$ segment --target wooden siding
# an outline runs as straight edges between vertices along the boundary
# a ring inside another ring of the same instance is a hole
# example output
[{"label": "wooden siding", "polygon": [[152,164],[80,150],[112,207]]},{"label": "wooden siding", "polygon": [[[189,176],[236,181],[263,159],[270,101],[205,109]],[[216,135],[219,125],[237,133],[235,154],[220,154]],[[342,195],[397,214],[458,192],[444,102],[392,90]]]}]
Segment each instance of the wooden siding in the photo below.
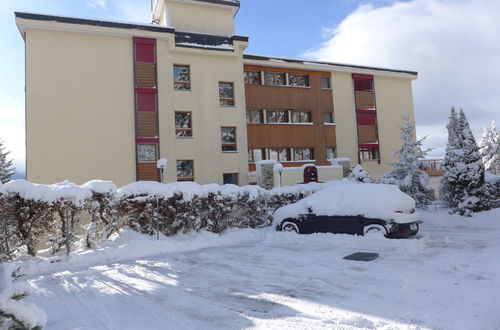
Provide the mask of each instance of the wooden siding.
[{"label": "wooden siding", "polygon": [[245,71],[257,71],[308,74],[310,87],[298,87],[255,85],[245,85],[246,100],[247,110],[258,110],[262,109],[279,110],[298,110],[311,111],[313,125],[273,124],[247,124],[248,148],[304,147],[314,148],[315,157],[317,166],[330,164],[326,161],[326,147],[336,147],[335,126],[325,126],[323,122],[323,115],[325,111],[333,111],[333,90],[321,89],[321,77],[331,77],[330,72],[325,72],[267,67],[263,66],[245,65]]},{"label": "wooden siding", "polygon": [[138,168],[138,175],[137,180],[140,181],[158,181],[159,172],[157,168],[156,167],[156,163],[139,163],[137,164]]},{"label": "wooden siding", "polygon": [[135,83],[136,87],[141,88],[152,88],[156,87],[156,65],[153,63],[135,63]]},{"label": "wooden siding", "polygon": [[157,122],[157,113],[148,111],[138,111],[136,118],[136,137],[155,137],[159,135],[157,128],[158,127]]},{"label": "wooden siding", "polygon": [[[159,136],[158,127],[158,95],[156,89],[157,68],[156,65],[156,39],[142,38],[134,38],[134,92],[136,105],[134,110],[135,112],[135,129],[136,141],[146,138],[151,138]],[[136,180],[141,181],[159,181],[159,172],[156,166],[156,162],[148,163],[142,163],[136,162]],[[155,141],[157,153],[157,157],[159,157],[159,141]],[[139,108],[147,111],[138,111]]]},{"label": "wooden siding", "polygon": [[375,108],[374,97],[374,92],[370,91],[355,91],[356,107],[356,109],[373,109]]},{"label": "wooden siding", "polygon": [[376,126],[359,125],[358,128],[358,139],[360,144],[373,143],[377,143],[378,138],[377,137],[377,130]]}]

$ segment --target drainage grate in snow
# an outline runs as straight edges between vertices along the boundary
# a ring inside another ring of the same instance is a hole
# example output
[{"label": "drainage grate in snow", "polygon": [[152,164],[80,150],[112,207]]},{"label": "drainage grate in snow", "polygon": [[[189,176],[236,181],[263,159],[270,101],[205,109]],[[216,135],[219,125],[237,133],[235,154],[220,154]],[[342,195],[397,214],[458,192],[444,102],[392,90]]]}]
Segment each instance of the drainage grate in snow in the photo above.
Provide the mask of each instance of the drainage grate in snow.
[{"label": "drainage grate in snow", "polygon": [[380,256],[379,255],[378,253],[370,253],[362,252],[358,252],[345,256],[343,259],[347,260],[362,261],[368,262],[376,259]]}]

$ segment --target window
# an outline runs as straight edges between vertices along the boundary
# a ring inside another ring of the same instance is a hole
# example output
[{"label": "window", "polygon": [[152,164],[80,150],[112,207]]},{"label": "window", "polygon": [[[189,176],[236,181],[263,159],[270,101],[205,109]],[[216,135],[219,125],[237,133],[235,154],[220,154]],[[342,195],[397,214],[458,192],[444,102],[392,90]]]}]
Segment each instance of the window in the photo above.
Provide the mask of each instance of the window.
[{"label": "window", "polygon": [[336,158],[335,157],[335,148],[327,148],[326,151],[327,156],[327,160],[332,159]]},{"label": "window", "polygon": [[301,111],[291,111],[291,122],[294,123],[310,123],[312,122],[311,117],[311,112]]},{"label": "window", "polygon": [[331,112],[324,112],[324,116],[323,114],[324,119],[324,123],[331,124],[329,123],[334,123],[334,114]]},{"label": "window", "polygon": [[224,173],[223,176],[223,184],[231,184],[238,185],[238,174],[236,173]]},{"label": "window", "polygon": [[222,151],[224,152],[231,151],[235,151],[237,150],[236,137],[236,127],[221,127],[221,135]]},{"label": "window", "polygon": [[313,149],[311,148],[294,148],[294,160],[296,161],[313,160],[314,158]]},{"label": "window", "polygon": [[255,163],[257,162],[265,159],[265,149],[249,149],[248,152],[248,162],[251,163]]},{"label": "window", "polygon": [[289,122],[288,115],[288,111],[286,110],[266,110],[266,119],[267,123],[287,123]]},{"label": "window", "polygon": [[185,65],[174,65],[173,73],[174,85],[174,89],[177,90],[190,90],[191,88],[190,77],[190,67]]},{"label": "window", "polygon": [[360,159],[363,160],[379,160],[378,149],[374,147],[369,147],[371,148],[361,148],[359,149]]},{"label": "window", "polygon": [[244,80],[245,84],[257,85],[261,85],[261,75],[260,71],[245,71],[244,74]]},{"label": "window", "polygon": [[309,79],[308,75],[294,74],[289,74],[289,86],[296,87],[308,87],[309,85]]},{"label": "window", "polygon": [[223,106],[233,106],[235,105],[234,96],[234,84],[230,82],[219,82],[219,89],[220,105]]},{"label": "window", "polygon": [[194,179],[194,161],[192,160],[178,160],[176,165],[177,175],[177,180],[180,181],[193,181]]},{"label": "window", "polygon": [[285,86],[286,84],[286,77],[285,73],[275,73],[265,72],[264,77],[265,81],[265,85]]},{"label": "window", "polygon": [[330,77],[321,77],[321,88],[324,89],[331,89],[331,82]]},{"label": "window", "polygon": [[176,137],[191,137],[193,136],[192,127],[192,122],[191,118],[192,116],[191,112],[175,112],[175,119]]},{"label": "window", "polygon": [[152,162],[156,162],[157,158],[156,144],[138,144],[137,147],[137,153],[138,161],[139,163]]},{"label": "window", "polygon": [[247,111],[246,116],[247,114],[247,123],[259,124],[263,123],[263,111],[261,110],[249,110],[251,111]]},{"label": "window", "polygon": [[282,161],[291,161],[291,153],[289,148],[282,148],[278,149],[269,149],[269,159],[281,162]]}]

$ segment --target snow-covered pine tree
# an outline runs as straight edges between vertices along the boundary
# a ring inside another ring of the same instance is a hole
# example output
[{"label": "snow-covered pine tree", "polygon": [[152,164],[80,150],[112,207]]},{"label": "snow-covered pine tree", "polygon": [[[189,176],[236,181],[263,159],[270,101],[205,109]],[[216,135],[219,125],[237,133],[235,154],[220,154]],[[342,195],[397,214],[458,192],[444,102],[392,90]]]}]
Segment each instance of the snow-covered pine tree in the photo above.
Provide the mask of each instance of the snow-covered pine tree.
[{"label": "snow-covered pine tree", "polygon": [[446,190],[447,202],[452,213],[458,212],[460,215],[471,216],[473,212],[477,212],[489,209],[490,205],[485,186],[485,171],[477,145],[468,123],[468,122],[462,109],[457,119],[453,110],[450,119],[449,131],[450,135],[444,167],[445,171],[443,179],[448,186],[444,187]]},{"label": "snow-covered pine tree", "polygon": [[500,175],[500,133],[497,131],[496,126],[493,120],[490,127],[485,127],[482,137],[479,144],[479,151],[482,158],[483,163],[485,167],[485,170],[495,175]]},{"label": "snow-covered pine tree", "polygon": [[403,125],[401,128],[401,138],[403,142],[401,147],[394,152],[392,156],[399,156],[399,161],[392,163],[393,169],[382,177],[381,183],[392,184],[396,185],[404,192],[416,200],[416,206],[425,209],[432,202],[434,195],[434,191],[428,184],[429,179],[427,173],[421,169],[419,161],[424,158],[431,149],[422,150],[422,144],[426,137],[416,140],[415,127],[411,122],[408,114],[403,114]]},{"label": "snow-covered pine tree", "polygon": [[353,168],[351,172],[348,176],[347,179],[354,182],[361,183],[373,183],[373,180],[369,173],[359,164]]},{"label": "snow-covered pine tree", "polygon": [[447,127],[448,133],[448,140],[445,157],[443,165],[444,172],[441,181],[440,186],[440,190],[439,194],[442,201],[450,208],[454,205],[459,204],[453,201],[453,194],[451,189],[452,183],[456,181],[454,170],[456,166],[457,159],[458,137],[458,133],[457,129],[458,124],[458,120],[455,108],[452,107]]},{"label": "snow-covered pine tree", "polygon": [[9,156],[10,152],[5,150],[5,148],[3,145],[4,141],[0,140],[0,182],[5,183],[9,181],[14,174],[13,161],[10,159],[8,159],[8,154]]}]

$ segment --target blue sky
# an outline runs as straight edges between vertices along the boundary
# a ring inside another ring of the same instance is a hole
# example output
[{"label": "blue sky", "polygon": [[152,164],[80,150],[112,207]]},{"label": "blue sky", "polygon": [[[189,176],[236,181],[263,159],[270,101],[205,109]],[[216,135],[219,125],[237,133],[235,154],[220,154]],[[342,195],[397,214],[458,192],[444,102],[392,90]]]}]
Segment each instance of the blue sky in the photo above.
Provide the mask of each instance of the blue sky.
[{"label": "blue sky", "polygon": [[[427,145],[436,148],[431,156],[442,157],[446,141],[445,127],[450,106],[463,107],[470,120],[475,136],[479,138],[483,127],[488,125],[491,120],[500,121],[500,96],[497,92],[500,88],[500,22],[497,17],[500,12],[500,1],[495,0],[253,0],[242,0],[241,9],[236,19],[236,33],[250,36],[250,44],[247,53],[326,60],[338,62],[416,70],[420,77],[414,84],[414,99],[418,132],[420,136],[429,135]],[[24,150],[24,44],[15,24],[13,11],[21,11],[147,23],[150,18],[150,0],[0,0],[0,39],[2,43],[0,58],[0,139],[4,139],[18,167],[23,168]]]}]

